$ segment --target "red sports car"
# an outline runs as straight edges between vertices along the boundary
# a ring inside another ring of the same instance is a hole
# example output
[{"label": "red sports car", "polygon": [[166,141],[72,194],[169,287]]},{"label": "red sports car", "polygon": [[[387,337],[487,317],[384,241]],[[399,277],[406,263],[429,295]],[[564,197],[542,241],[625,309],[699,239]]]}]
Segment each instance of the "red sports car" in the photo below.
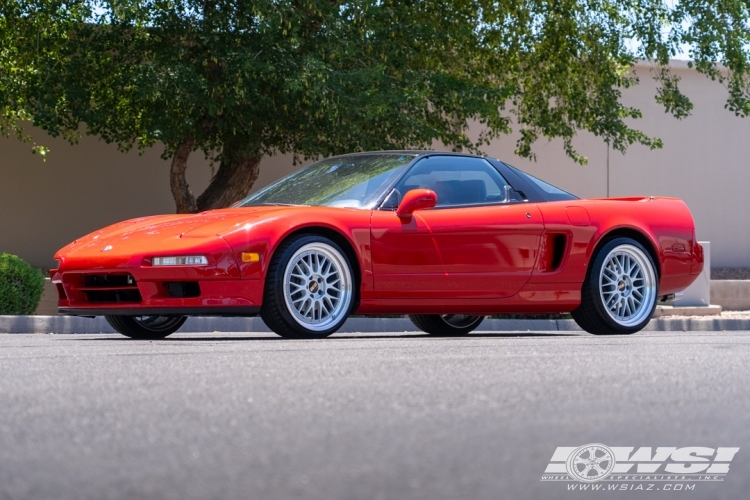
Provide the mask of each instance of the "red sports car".
[{"label": "red sports car", "polygon": [[582,329],[595,334],[630,334],[647,325],[658,302],[691,285],[703,268],[703,249],[696,241],[693,217],[684,202],[675,198],[643,197],[583,200],[494,158],[428,151],[388,151],[331,157],[299,170],[228,208],[191,215],[168,215],[138,218],[115,224],[74,241],[57,253],[58,269],[53,271],[62,315],[104,316],[117,331],[132,338],[162,338],[178,330],[189,315],[261,316],[267,325],[284,338],[319,338],[337,332],[349,315],[407,314],[418,328],[433,335],[462,335],[476,329],[486,315],[514,313],[533,314],[570,312]]}]

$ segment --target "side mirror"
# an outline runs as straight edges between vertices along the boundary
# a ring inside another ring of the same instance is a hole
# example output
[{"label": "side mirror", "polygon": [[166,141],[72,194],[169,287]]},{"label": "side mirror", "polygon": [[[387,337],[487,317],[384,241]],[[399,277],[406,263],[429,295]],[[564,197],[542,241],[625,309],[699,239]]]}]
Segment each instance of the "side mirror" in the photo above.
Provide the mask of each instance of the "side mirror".
[{"label": "side mirror", "polygon": [[427,189],[415,189],[409,191],[403,196],[402,200],[397,209],[396,215],[401,218],[410,218],[414,211],[424,209],[432,208],[436,206],[437,202],[437,196],[434,191]]}]

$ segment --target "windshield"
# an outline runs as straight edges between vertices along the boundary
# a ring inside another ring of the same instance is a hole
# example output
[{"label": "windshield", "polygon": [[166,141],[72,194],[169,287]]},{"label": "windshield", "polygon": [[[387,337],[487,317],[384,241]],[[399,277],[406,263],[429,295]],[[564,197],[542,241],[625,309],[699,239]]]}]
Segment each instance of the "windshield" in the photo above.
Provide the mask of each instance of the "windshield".
[{"label": "windshield", "polygon": [[324,159],[285,177],[237,203],[234,207],[242,207],[264,205],[309,205],[354,208],[372,208],[378,199],[396,178],[400,176],[406,167],[417,155],[413,154],[363,154]]}]

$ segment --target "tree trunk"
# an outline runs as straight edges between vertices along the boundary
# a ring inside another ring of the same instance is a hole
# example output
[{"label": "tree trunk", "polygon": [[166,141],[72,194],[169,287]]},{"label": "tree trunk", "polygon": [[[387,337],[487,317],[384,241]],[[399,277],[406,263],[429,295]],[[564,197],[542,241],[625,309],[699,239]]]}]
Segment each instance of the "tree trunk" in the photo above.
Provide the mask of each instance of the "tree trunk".
[{"label": "tree trunk", "polygon": [[239,156],[235,158],[229,157],[223,159],[218,170],[207,188],[197,199],[197,211],[201,211],[227,207],[233,203],[245,197],[257,179],[259,172],[260,159],[253,156]]},{"label": "tree trunk", "polygon": [[170,185],[172,194],[175,201],[177,213],[193,213],[197,212],[196,200],[187,183],[185,173],[187,166],[188,157],[192,151],[194,143],[193,139],[187,138],[182,141],[178,146],[173,157],[170,170]]}]

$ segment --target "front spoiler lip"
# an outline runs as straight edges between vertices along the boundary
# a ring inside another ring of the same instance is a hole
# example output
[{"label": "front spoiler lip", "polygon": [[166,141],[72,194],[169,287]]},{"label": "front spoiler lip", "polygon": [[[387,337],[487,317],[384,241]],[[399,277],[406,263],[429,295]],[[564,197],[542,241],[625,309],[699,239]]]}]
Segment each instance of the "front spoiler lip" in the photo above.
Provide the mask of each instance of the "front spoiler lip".
[{"label": "front spoiler lip", "polygon": [[167,308],[159,307],[155,307],[100,308],[59,307],[58,311],[60,315],[83,316],[88,317],[116,315],[129,316],[147,316],[151,315],[170,316],[214,316],[237,317],[248,317],[257,316],[260,311],[260,306],[225,306],[221,307],[171,307]]}]

